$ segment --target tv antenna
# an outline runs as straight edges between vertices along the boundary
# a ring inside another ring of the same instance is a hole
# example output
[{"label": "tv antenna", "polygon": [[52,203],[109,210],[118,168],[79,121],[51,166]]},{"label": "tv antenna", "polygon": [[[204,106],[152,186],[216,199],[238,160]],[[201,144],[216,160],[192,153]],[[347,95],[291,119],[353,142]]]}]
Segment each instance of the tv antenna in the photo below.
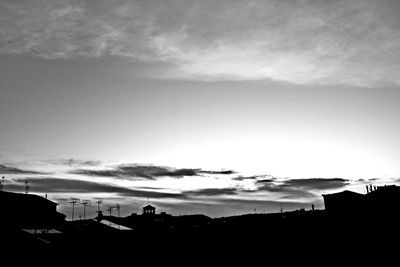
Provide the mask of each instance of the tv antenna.
[{"label": "tv antenna", "polygon": [[2,180],[1,182],[0,180],[0,191],[3,191],[4,187],[5,178],[3,175]]},{"label": "tv antenna", "polygon": [[117,203],[115,207],[115,209],[116,209],[118,213],[118,217],[120,217],[120,205]]},{"label": "tv antenna", "polygon": [[72,205],[72,212],[71,221],[74,221],[74,210],[76,203],[79,203],[79,199],[75,198],[71,198],[71,201],[68,202]]},{"label": "tv antenna", "polygon": [[111,219],[110,221],[112,214],[112,210],[116,207],[109,207],[107,210],[109,213],[110,220],[109,218],[110,225],[111,227]]},{"label": "tv antenna", "polygon": [[89,205],[90,205],[90,201],[88,200],[84,200],[79,204],[83,205],[83,220],[87,219],[86,218],[86,206]]},{"label": "tv antenna", "polygon": [[[115,207],[118,213],[118,218],[120,218],[120,205],[117,203]],[[118,223],[118,229],[120,229],[120,225]]]},{"label": "tv antenna", "polygon": [[28,180],[25,180],[25,193],[28,194],[30,186],[29,187],[29,183]]},{"label": "tv antenna", "polygon": [[97,206],[97,211],[99,214],[100,208],[101,203],[102,205],[102,200],[98,200],[97,202],[96,200]]}]

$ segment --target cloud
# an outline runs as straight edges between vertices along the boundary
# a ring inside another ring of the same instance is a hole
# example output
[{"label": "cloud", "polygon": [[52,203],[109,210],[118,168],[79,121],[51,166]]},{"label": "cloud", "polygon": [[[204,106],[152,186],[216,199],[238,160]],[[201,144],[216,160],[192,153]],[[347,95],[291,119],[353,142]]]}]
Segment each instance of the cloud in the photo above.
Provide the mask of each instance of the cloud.
[{"label": "cloud", "polygon": [[114,185],[72,179],[54,178],[29,178],[31,179],[15,180],[6,186],[8,190],[16,190],[23,191],[25,187],[25,180],[29,181],[30,190],[34,192],[49,193],[113,193],[121,196],[128,197],[151,198],[159,199],[166,198],[182,199],[186,196],[176,193],[170,193],[155,191],[138,190]]},{"label": "cloud", "polygon": [[69,173],[89,176],[114,177],[125,179],[138,178],[143,178],[153,180],[160,177],[168,177],[181,178],[185,176],[196,176],[204,174],[226,175],[234,173],[234,171],[228,170],[214,171],[210,171],[199,169],[181,168],[183,169],[150,165],[126,164],[121,164],[108,169],[94,170],[84,169],[80,169],[72,171]]},{"label": "cloud", "polygon": [[201,170],[200,173],[205,174],[223,175],[228,175],[235,174],[236,172],[232,170],[225,170],[215,171],[211,171]]},{"label": "cloud", "polygon": [[[232,178],[234,180],[239,181],[250,180],[254,180],[257,182],[255,183],[260,183],[269,181],[273,182],[272,181],[276,180],[276,178],[270,175],[255,175],[251,176],[240,176]],[[260,178],[265,178],[268,177],[267,179],[261,179],[260,181]]]},{"label": "cloud", "polygon": [[205,188],[207,189],[203,189],[191,191],[186,191],[182,193],[186,195],[199,196],[209,196],[228,195],[234,195],[238,194],[238,190],[235,188]]},{"label": "cloud", "polygon": [[313,189],[321,190],[330,189],[334,189],[341,188],[349,184],[349,182],[347,179],[339,178],[309,178],[307,179],[291,179],[284,182],[283,187],[292,187],[296,188]]},{"label": "cloud", "polygon": [[344,187],[349,184],[348,180],[340,178],[306,178],[302,179],[284,179],[286,180],[269,179],[257,180],[255,183],[257,187],[255,190],[247,190],[247,192],[257,192],[264,191],[273,193],[284,194],[279,198],[284,199],[311,198],[315,198],[317,195],[311,191],[327,190],[330,189],[336,189]]},{"label": "cloud", "polygon": [[[280,199],[289,199],[308,198],[315,198],[317,195],[307,190],[306,190],[299,188],[292,188],[283,186],[279,184],[268,183],[264,183],[264,184],[258,187],[255,191],[258,192],[262,191],[264,192],[277,193],[281,195]],[[248,192],[254,192],[254,190],[248,190]]]},{"label": "cloud", "polygon": [[87,160],[75,159],[71,158],[69,159],[55,159],[47,160],[46,163],[49,163],[55,165],[62,165],[74,167],[85,167],[89,166],[90,167],[98,166],[102,164],[101,161],[95,160]]},{"label": "cloud", "polygon": [[233,0],[212,1],[178,0],[165,1],[153,0],[142,1],[138,0],[96,1],[53,0],[17,1],[4,0],[0,4],[0,53],[15,54],[29,53],[47,59],[60,59],[101,57],[109,55],[157,64],[164,63],[169,67],[161,74],[162,78],[208,80],[260,80],[269,79],[299,84],[342,84],[372,87],[382,85],[400,84],[400,33],[399,3],[391,0],[323,0],[319,1],[305,0],[282,1],[278,0],[251,0],[247,1]]},{"label": "cloud", "polygon": [[164,167],[148,165],[120,165],[113,168],[105,170],[94,170],[82,169],[73,171],[70,173],[91,176],[116,177],[121,178],[144,178],[153,180],[158,177],[173,177],[180,178],[184,176],[192,176],[197,175],[199,170],[195,169],[175,169]]},{"label": "cloud", "polygon": [[35,174],[45,174],[43,173],[30,170],[26,170],[18,168],[8,166],[1,164],[0,165],[0,174]]}]

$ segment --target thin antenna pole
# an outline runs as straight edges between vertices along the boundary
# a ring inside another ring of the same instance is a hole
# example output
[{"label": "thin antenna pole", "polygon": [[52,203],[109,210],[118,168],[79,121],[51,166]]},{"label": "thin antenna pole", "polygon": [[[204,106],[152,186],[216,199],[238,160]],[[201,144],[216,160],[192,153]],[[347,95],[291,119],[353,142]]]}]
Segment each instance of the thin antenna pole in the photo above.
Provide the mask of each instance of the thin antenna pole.
[{"label": "thin antenna pole", "polygon": [[74,221],[74,209],[75,205],[78,201],[78,199],[73,199],[68,203],[72,204],[72,213],[71,220]]},{"label": "thin antenna pole", "polygon": [[[117,202],[116,207],[118,214],[118,218],[120,218],[120,206]],[[118,222],[118,229],[120,229],[120,225]]]},{"label": "thin antenna pole", "polygon": [[72,205],[72,222],[74,219],[74,207],[76,202],[73,202]]},{"label": "thin antenna pole", "polygon": [[[111,219],[112,211],[112,209],[115,207],[109,207],[107,211],[109,212],[110,219]],[[111,227],[111,220],[109,220],[110,224]]]},{"label": "thin antenna pole", "polygon": [[102,204],[102,200],[99,200],[95,203],[97,203],[97,212],[101,211],[100,210],[100,204]]},{"label": "thin antenna pole", "polygon": [[5,178],[3,175],[2,180],[0,183],[0,191],[3,191]]},{"label": "thin antenna pole", "polygon": [[88,200],[84,200],[81,204],[83,205],[83,212],[84,210],[83,216],[84,221],[86,218],[86,207],[89,203],[89,201]]},{"label": "thin antenna pole", "polygon": [[25,193],[28,194],[29,190],[28,180],[25,180]]},{"label": "thin antenna pole", "polygon": [[116,208],[118,212],[118,217],[120,217],[120,205],[118,204],[116,204]]}]

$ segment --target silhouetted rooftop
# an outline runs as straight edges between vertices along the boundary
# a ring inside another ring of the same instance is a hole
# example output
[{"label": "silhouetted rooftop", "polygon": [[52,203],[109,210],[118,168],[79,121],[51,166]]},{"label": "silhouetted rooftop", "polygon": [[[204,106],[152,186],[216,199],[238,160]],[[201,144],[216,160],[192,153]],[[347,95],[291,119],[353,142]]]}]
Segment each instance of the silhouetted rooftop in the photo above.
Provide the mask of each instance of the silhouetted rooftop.
[{"label": "silhouetted rooftop", "polygon": [[32,204],[33,201],[35,204],[39,203],[43,204],[58,205],[57,203],[52,201],[48,199],[35,194],[17,193],[4,191],[0,191],[0,200],[2,201],[21,202],[21,201],[26,202]]}]

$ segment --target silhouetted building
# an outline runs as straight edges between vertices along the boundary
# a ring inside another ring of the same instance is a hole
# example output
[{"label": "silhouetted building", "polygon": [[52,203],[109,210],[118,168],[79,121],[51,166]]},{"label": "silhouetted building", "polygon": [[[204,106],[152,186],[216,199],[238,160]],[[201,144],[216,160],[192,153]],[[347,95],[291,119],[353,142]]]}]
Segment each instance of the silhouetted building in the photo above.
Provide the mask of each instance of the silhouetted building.
[{"label": "silhouetted building", "polygon": [[346,190],[338,193],[328,194],[323,195],[325,206],[325,211],[332,213],[349,213],[358,211],[364,208],[365,202],[364,195],[354,192]]},{"label": "silhouetted building", "polygon": [[342,192],[323,195],[325,205],[325,209],[328,213],[338,215],[350,215],[352,216],[361,215],[365,216],[376,215],[388,217],[388,216],[393,217],[398,216],[400,211],[400,187],[395,185],[387,186],[371,186],[368,187],[367,194],[361,194],[347,190]]},{"label": "silhouetted building", "polygon": [[382,186],[374,187],[374,189],[370,190],[368,194],[365,194],[366,204],[371,212],[397,214],[400,212],[400,186],[391,185],[389,186]]},{"label": "silhouetted building", "polygon": [[8,192],[0,191],[0,209],[2,213],[2,218],[1,223],[11,225],[15,227],[26,228],[46,228],[53,227],[64,222],[66,216],[64,214],[57,212],[57,206],[58,204],[43,197],[32,194],[25,194]]},{"label": "silhouetted building", "polygon": [[142,208],[143,210],[143,215],[155,215],[155,212],[156,208],[154,206],[148,205]]}]

